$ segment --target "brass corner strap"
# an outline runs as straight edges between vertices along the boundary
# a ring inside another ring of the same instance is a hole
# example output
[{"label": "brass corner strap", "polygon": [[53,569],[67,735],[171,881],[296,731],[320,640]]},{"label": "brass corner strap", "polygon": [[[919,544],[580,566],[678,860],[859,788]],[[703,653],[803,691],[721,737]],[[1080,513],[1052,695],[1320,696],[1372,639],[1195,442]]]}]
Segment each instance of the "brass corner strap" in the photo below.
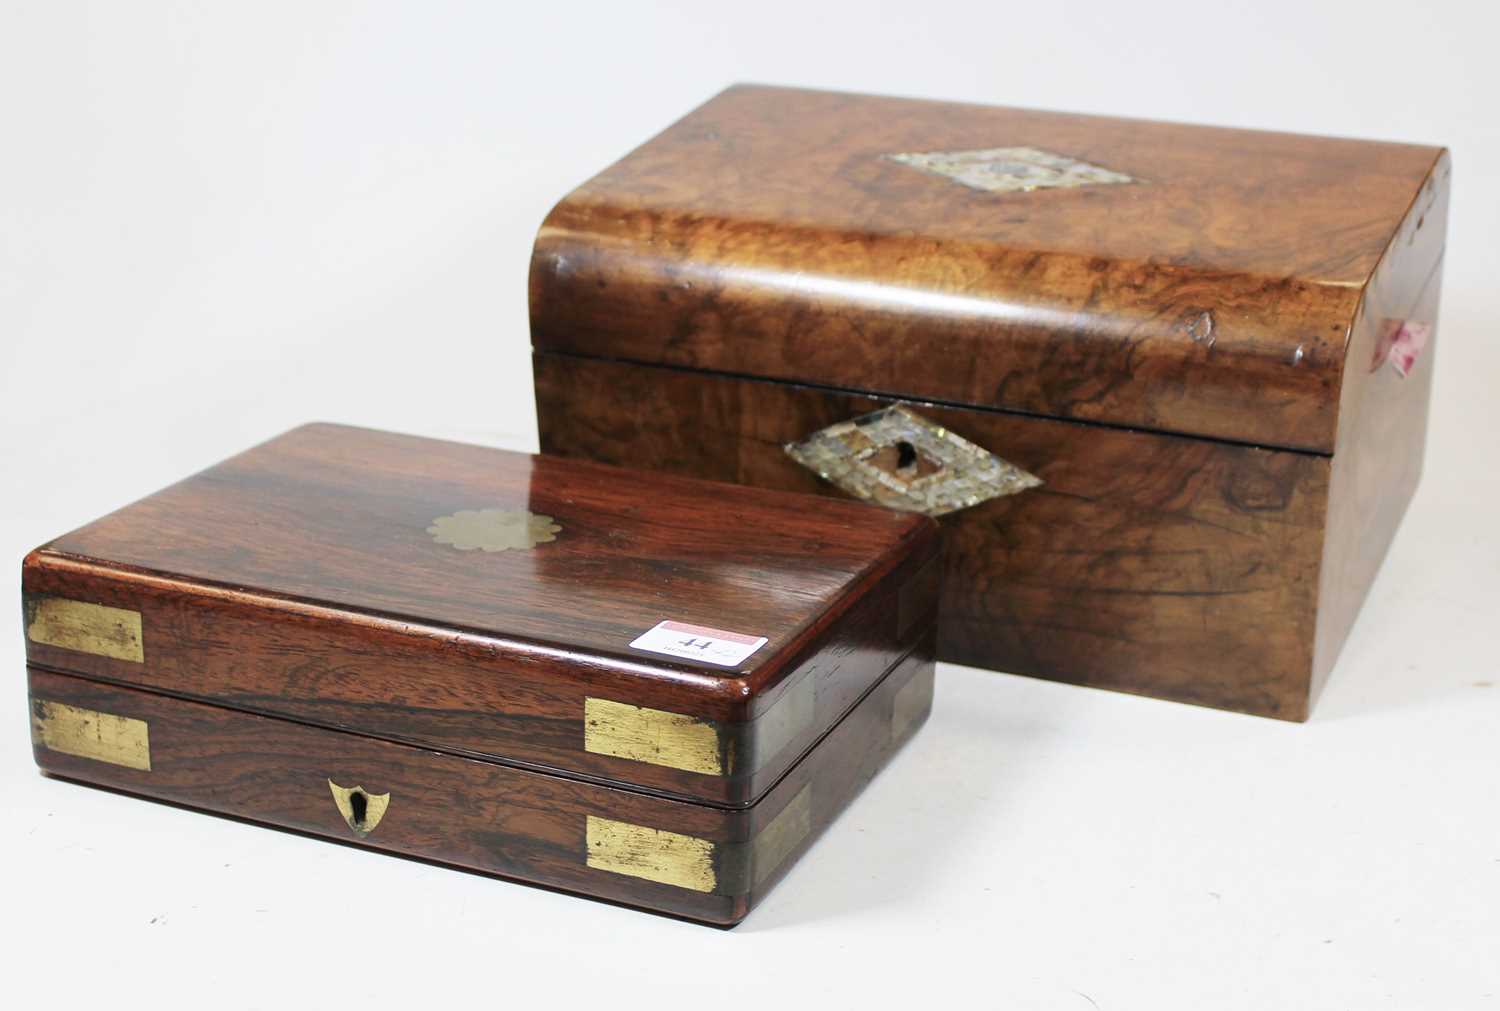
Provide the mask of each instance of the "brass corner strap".
[{"label": "brass corner strap", "polygon": [[149,728],[145,720],[110,714],[41,698],[33,698],[31,706],[32,737],[35,744],[54,752],[142,771],[151,771]]},{"label": "brass corner strap", "polygon": [[727,775],[730,757],[721,743],[721,728],[713,722],[686,715],[632,705],[602,698],[586,697],[584,704],[584,748],[589,752],[711,775]]},{"label": "brass corner strap", "polygon": [[706,893],[730,896],[745,895],[777,869],[808,836],[813,825],[812,786],[807,786],[759,833],[748,842],[725,843],[591,815],[586,823],[587,867]]},{"label": "brass corner strap", "polygon": [[594,697],[584,698],[583,744],[587,752],[715,776],[744,776],[753,773],[791,742],[805,735],[815,721],[817,679],[806,675],[788,688],[758,719],[750,723],[731,724]]},{"label": "brass corner strap", "polygon": [[24,607],[27,638],[32,642],[137,663],[145,662],[141,614],[136,611],[44,594],[25,594]]}]

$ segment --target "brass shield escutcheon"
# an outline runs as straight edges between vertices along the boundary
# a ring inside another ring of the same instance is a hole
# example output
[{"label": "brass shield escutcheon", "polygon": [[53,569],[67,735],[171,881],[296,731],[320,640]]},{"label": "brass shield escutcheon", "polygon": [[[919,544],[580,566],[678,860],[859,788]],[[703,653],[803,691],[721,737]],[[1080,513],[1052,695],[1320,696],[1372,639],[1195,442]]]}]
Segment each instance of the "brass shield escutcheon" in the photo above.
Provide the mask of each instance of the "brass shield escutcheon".
[{"label": "brass shield escutcheon", "polygon": [[389,806],[391,796],[389,792],[377,795],[368,793],[362,786],[347,788],[340,786],[330,778],[327,782],[338,810],[348,826],[358,837],[363,838],[372,833],[381,821]]}]

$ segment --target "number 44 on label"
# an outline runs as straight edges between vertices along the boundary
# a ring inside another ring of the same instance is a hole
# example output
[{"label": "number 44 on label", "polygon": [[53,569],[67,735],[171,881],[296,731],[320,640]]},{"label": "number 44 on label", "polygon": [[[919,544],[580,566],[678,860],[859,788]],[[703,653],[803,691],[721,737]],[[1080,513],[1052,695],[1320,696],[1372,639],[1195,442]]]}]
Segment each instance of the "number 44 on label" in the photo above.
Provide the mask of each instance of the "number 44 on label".
[{"label": "number 44 on label", "polygon": [[629,644],[631,648],[728,667],[737,667],[767,642],[767,638],[668,620],[664,620]]}]

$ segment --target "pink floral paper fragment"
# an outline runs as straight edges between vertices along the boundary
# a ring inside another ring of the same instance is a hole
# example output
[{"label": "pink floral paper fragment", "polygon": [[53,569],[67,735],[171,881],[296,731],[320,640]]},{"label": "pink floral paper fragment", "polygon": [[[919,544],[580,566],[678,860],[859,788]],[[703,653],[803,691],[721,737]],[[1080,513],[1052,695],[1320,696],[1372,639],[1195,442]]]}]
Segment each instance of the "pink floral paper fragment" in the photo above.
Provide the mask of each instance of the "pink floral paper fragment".
[{"label": "pink floral paper fragment", "polygon": [[1427,345],[1432,329],[1431,324],[1408,320],[1388,320],[1382,328],[1382,336],[1376,347],[1371,367],[1372,372],[1388,361],[1402,379],[1412,371],[1418,358]]}]

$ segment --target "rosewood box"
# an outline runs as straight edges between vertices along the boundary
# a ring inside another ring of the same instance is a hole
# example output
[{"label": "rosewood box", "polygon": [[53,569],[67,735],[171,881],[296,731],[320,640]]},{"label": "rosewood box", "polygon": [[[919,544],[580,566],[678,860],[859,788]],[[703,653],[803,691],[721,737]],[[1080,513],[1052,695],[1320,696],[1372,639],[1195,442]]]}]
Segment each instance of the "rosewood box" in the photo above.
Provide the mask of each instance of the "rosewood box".
[{"label": "rosewood box", "polygon": [[334,426],[312,425],[288,433],[31,552],[22,571],[35,760],[56,775],[725,926],[739,920],[925,718],[931,702],[939,557],[937,527],[930,519],[844,502]]},{"label": "rosewood box", "polygon": [[1449,156],[1437,148],[760,87],[732,87],[564,198],[537,235],[529,287],[536,393],[542,451],[780,489],[850,495],[939,516],[947,535],[938,658],[1300,721],[1335,661],[1418,481],[1425,437],[1449,191]]}]

